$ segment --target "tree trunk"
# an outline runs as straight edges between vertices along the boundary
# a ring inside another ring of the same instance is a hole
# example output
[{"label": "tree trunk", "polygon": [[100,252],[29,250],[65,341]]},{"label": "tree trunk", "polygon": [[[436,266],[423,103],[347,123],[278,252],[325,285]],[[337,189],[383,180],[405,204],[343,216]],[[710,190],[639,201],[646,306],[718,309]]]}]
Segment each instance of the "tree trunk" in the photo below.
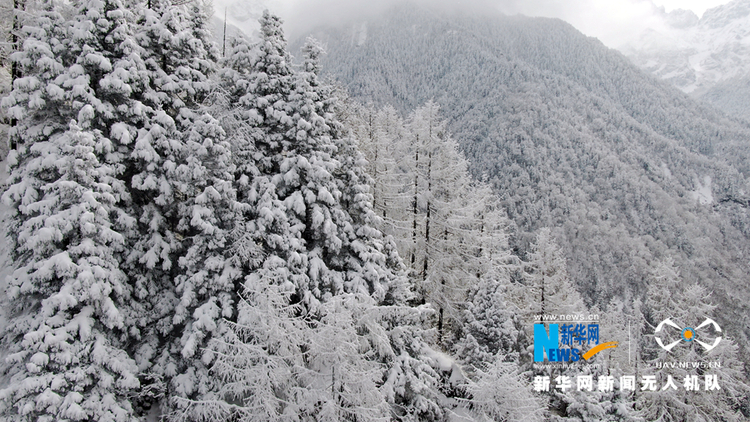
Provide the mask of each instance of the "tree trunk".
[{"label": "tree trunk", "polygon": [[[418,146],[415,153],[415,162],[414,185],[414,192],[412,205],[413,207],[413,219],[412,230],[413,248],[410,263],[413,270],[416,259],[417,239],[417,227],[418,205],[418,173],[419,151]],[[418,135],[416,144],[418,144]]]},{"label": "tree trunk", "polygon": [[[20,50],[18,33],[21,27],[19,15],[25,8],[25,3],[21,0],[14,0],[13,5],[14,8],[13,13],[13,21],[11,35],[12,47],[12,51],[16,52]],[[11,88],[16,80],[22,76],[17,62],[14,59],[11,64]],[[16,118],[11,118],[10,124],[14,128],[18,123]],[[16,145],[13,143],[9,144],[9,149],[15,149]]]}]

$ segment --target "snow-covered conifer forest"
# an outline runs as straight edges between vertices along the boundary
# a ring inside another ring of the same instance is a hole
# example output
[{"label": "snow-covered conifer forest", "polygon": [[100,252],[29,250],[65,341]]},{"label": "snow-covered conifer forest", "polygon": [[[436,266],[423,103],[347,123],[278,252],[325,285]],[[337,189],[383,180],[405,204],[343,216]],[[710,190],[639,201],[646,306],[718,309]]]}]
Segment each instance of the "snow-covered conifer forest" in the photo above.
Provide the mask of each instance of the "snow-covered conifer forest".
[{"label": "snow-covered conifer forest", "polygon": [[[416,7],[401,8],[374,24],[322,29],[288,46],[281,19],[265,11],[256,35],[223,37],[213,32],[211,5],[201,0],[15,0],[2,11],[2,114],[7,132],[7,172],[2,194],[4,240],[0,302],[0,420],[17,421],[738,421],[750,417],[748,298],[750,124],[705,107],[639,71],[619,56],[558,21],[465,16],[452,20]],[[543,315],[597,315],[602,341],[618,341],[620,347],[599,353],[589,366],[541,366],[535,361],[534,324]],[[694,325],[693,317],[710,315],[725,328],[720,344],[707,355],[694,346],[664,351],[654,343],[654,328],[667,317]],[[663,365],[664,360],[700,363],[700,375],[716,376],[721,388],[641,389],[642,374],[688,386],[692,372]],[[594,380],[594,388],[535,388],[539,378],[574,379],[584,374]],[[623,377],[638,376],[634,390],[622,389]]]}]

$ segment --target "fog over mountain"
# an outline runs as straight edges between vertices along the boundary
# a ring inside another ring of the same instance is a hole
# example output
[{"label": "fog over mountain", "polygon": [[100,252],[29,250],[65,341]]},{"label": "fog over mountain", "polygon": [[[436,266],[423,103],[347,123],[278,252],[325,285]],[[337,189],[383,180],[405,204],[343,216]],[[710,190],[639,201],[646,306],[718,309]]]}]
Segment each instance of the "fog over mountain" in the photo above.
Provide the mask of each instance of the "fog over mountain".
[{"label": "fog over mountain", "polygon": [[[549,0],[419,0],[423,6],[454,12],[461,10],[494,10],[509,15],[521,14],[526,16],[558,18],[570,23],[586,35],[597,37],[610,47],[617,48],[631,41],[645,30],[663,30],[666,26],[663,15],[674,7],[665,9],[666,0],[572,0],[563,2]],[[375,16],[403,2],[396,0],[367,1],[363,0],[213,0],[217,17],[223,18],[226,9],[229,23],[242,29],[249,34],[257,29],[257,18],[266,8],[284,18],[286,30],[291,39],[320,25],[344,24],[348,21]],[[726,0],[680,1],[677,7],[690,10],[699,15],[708,8],[719,5]]]},{"label": "fog over mountain", "polygon": [[[510,16],[519,14],[527,16],[557,18],[564,20],[586,35],[598,38],[608,47],[619,49],[639,67],[670,83],[701,101],[705,101],[734,116],[748,118],[750,99],[750,81],[746,74],[750,59],[748,35],[750,31],[749,0],[737,0],[721,5],[722,0],[697,3],[683,2],[668,9],[651,0],[575,0],[562,3],[550,0],[519,1],[513,0],[477,0],[467,1],[441,0],[421,3],[435,10],[443,10],[449,13],[472,10],[492,13],[499,11]],[[257,31],[257,19],[265,8],[284,16],[291,40],[321,25],[341,25],[351,21],[364,20],[380,14],[399,3],[393,0],[361,1],[316,0],[312,1],[284,0],[217,0],[214,4],[217,20],[223,21],[225,12],[230,28],[235,27],[250,35]],[[215,32],[221,37],[223,30],[219,22]]]},{"label": "fog over mountain", "polygon": [[708,10],[700,19],[692,12],[680,10],[662,14],[664,26],[643,31],[638,38],[627,43],[620,49],[640,67],[699,99],[704,100],[733,115],[750,119],[750,31],[750,0],[735,0],[727,4]]},{"label": "fog over mountain", "polygon": [[590,303],[603,307],[612,297],[643,298],[655,262],[674,256],[684,283],[697,282],[705,285],[721,308],[717,316],[748,342],[748,281],[750,250],[750,226],[747,176],[750,172],[750,127],[698,103],[676,89],[641,72],[622,55],[560,20],[497,15],[448,15],[416,6],[401,6],[378,17],[312,32],[328,49],[321,65],[362,103],[391,104],[405,112],[431,99],[438,102],[453,134],[469,159],[474,176],[491,182],[516,228],[511,240],[516,252],[524,256],[535,231],[548,226],[564,250],[570,273]]}]

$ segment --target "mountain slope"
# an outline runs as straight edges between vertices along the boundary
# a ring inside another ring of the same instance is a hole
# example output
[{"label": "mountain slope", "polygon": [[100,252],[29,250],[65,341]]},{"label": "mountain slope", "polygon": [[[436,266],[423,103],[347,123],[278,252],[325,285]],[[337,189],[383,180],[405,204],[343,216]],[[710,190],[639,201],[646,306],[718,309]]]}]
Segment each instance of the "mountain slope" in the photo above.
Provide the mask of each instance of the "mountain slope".
[{"label": "mountain slope", "polygon": [[646,31],[635,40],[622,47],[622,51],[638,66],[699,99],[704,100],[733,115],[750,118],[750,93],[747,87],[750,82],[750,19],[750,0],[736,0],[709,10],[700,19],[691,12],[680,10],[661,14],[665,24],[661,29]]},{"label": "mountain slope", "polygon": [[566,253],[570,273],[590,302],[603,307],[612,296],[641,297],[655,261],[674,255],[685,284],[698,281],[713,290],[712,301],[723,305],[717,318],[732,326],[734,335],[744,337],[748,334],[748,259],[750,255],[750,221],[747,214],[747,182],[750,130],[742,123],[692,101],[689,97],[639,71],[625,57],[558,20],[491,15],[450,17],[413,6],[403,6],[379,18],[343,27],[321,29],[312,34],[327,45],[328,54],[321,65],[363,102],[390,103],[404,112],[432,99],[439,103],[454,135],[470,161],[474,176],[489,179],[517,227],[513,246],[523,256],[535,231],[548,225]]}]

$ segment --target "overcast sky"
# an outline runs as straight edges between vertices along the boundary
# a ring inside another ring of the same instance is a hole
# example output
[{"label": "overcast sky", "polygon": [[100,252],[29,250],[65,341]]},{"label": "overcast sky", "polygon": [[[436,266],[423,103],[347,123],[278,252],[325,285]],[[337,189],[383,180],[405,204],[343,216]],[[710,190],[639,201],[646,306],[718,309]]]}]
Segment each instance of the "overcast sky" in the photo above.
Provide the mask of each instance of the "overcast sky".
[{"label": "overcast sky", "polygon": [[[728,0],[415,0],[426,4],[465,8],[488,3],[507,14],[519,14],[560,18],[570,23],[586,35],[597,37],[610,47],[617,48],[642,32],[646,28],[659,29],[662,22],[658,16],[659,7],[663,7],[668,12],[678,8],[692,10],[699,17],[708,9],[728,2]],[[257,26],[253,24],[262,10],[266,8],[281,16],[286,22],[286,30],[290,39],[320,24],[365,19],[369,14],[381,12],[400,0],[213,0],[217,14],[223,15],[224,8],[228,6],[228,22],[247,30]]]}]

